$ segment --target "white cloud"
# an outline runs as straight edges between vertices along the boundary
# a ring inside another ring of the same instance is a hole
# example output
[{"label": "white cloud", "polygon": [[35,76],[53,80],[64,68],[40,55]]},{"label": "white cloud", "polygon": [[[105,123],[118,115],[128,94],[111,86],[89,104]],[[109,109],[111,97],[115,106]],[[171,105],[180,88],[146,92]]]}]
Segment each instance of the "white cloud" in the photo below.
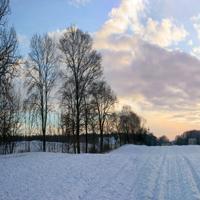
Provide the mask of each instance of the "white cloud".
[{"label": "white cloud", "polygon": [[191,54],[199,59],[200,59],[200,47],[195,47],[192,49],[192,53]]},{"label": "white cloud", "polygon": [[193,46],[193,40],[190,39],[188,42],[189,47],[190,46]]},{"label": "white cloud", "polygon": [[117,34],[126,32],[129,26],[131,25],[137,33],[138,28],[139,29],[140,29],[140,25],[139,18],[141,16],[145,9],[146,1],[144,0],[132,0],[126,1],[128,0],[122,0],[120,6],[117,8],[113,8],[109,14],[109,18],[105,23],[102,28],[97,34],[99,34],[104,37],[106,37],[112,34]]},{"label": "white cloud", "polygon": [[109,18],[104,24],[100,30],[96,33],[95,38],[95,46],[100,49],[110,45],[107,44],[109,40],[116,35],[128,34],[134,36],[136,36],[142,39],[147,41],[152,44],[155,44],[162,47],[168,47],[171,45],[176,44],[181,41],[185,39],[188,34],[183,25],[180,26],[175,23],[174,20],[166,18],[161,20],[162,21],[157,21],[147,17],[145,14],[145,10],[147,10],[148,0],[122,0],[118,8],[113,8],[109,14]]},{"label": "white cloud", "polygon": [[67,29],[57,29],[56,31],[48,32],[48,35],[56,41],[54,42],[57,42],[58,44],[59,40],[66,30]]},{"label": "white cloud", "polygon": [[25,46],[29,46],[29,42],[30,42],[27,36],[26,35],[18,34],[17,37],[18,41],[20,44],[21,45]]},{"label": "white cloud", "polygon": [[[129,29],[133,30],[133,28],[135,32],[137,32],[141,29],[140,18],[140,17],[144,16],[144,12],[147,2],[146,0],[122,0],[118,8],[113,8],[109,14],[109,18],[104,24],[101,29],[97,32],[96,33],[94,37],[95,39],[95,47],[100,49],[109,48],[110,48],[109,40],[111,39],[111,40],[117,37],[117,35],[121,34],[120,37],[122,37],[127,33]],[[122,45],[121,48],[123,48]]]},{"label": "white cloud", "polygon": [[193,25],[195,29],[197,32],[198,37],[200,40],[200,14],[196,15],[198,16],[193,16],[191,19],[193,23]]},{"label": "white cloud", "polygon": [[177,26],[172,19],[163,19],[161,22],[155,21],[150,18],[149,18],[147,22],[147,23],[146,27],[143,27],[140,33],[139,33],[142,38],[147,41],[153,44],[155,44],[162,47],[167,47],[173,44],[176,44],[181,41],[184,40],[188,33],[187,32],[183,26]]},{"label": "white cloud", "polygon": [[89,0],[68,0],[69,4],[70,4],[77,7],[83,6],[89,2],[91,1]]}]

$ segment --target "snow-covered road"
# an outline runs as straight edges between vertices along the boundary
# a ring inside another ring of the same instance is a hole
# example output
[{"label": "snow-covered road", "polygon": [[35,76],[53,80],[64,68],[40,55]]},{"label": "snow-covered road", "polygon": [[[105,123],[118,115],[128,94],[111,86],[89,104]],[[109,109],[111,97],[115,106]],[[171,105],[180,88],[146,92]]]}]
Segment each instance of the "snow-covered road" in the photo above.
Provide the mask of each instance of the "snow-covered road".
[{"label": "snow-covered road", "polygon": [[0,156],[0,200],[123,200],[168,199],[172,200],[181,199],[187,200],[200,199],[200,146],[191,146],[153,147],[137,146],[131,145],[127,145],[108,154],[101,155],[99,154],[91,154],[73,155],[57,153],[29,153]]}]

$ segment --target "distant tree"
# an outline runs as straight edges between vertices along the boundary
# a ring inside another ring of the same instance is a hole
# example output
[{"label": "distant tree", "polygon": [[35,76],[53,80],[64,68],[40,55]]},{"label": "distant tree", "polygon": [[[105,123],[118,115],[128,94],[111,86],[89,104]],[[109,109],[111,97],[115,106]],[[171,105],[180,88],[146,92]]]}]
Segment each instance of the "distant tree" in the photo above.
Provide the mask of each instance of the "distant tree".
[{"label": "distant tree", "polygon": [[123,106],[122,110],[120,114],[120,126],[121,130],[125,135],[126,136],[125,143],[130,143],[131,141],[129,136],[135,134],[141,126],[141,119],[137,114],[132,111],[130,106]]},{"label": "distant tree", "polygon": [[89,95],[85,95],[84,97],[83,106],[83,116],[84,120],[85,136],[85,153],[88,153],[88,130],[89,122],[91,115],[91,107],[90,102],[88,96],[89,98]]},{"label": "distant tree", "polygon": [[58,56],[56,52],[56,46],[53,40],[47,35],[41,36],[36,34],[32,37],[30,46],[31,50],[29,54],[29,58],[26,65],[27,69],[26,78],[27,92],[27,96],[28,96],[27,100],[30,104],[32,108],[37,108],[40,116],[41,122],[41,128],[43,136],[43,151],[46,151],[46,135],[47,119],[48,113],[50,106],[50,96],[53,88],[55,84],[55,81],[57,77],[57,68]]},{"label": "distant tree", "polygon": [[119,139],[119,144],[121,147],[122,143],[122,136],[121,129],[120,124],[121,126],[120,121],[120,113],[116,112],[113,112],[110,117],[111,117],[112,123],[111,121],[112,130],[113,128],[113,133],[117,134]]},{"label": "distant tree", "polygon": [[[72,128],[73,128],[72,123],[73,123],[70,113],[65,111],[66,112],[61,113],[61,121],[62,135],[66,136],[67,138],[67,152],[71,151],[70,150],[71,142],[71,137],[74,136]],[[73,148],[75,154],[76,152],[76,150],[74,141],[72,141],[73,143]],[[73,138],[74,140],[74,137]]]},{"label": "distant tree", "polygon": [[[39,134],[38,131],[40,127],[39,124],[39,116],[38,109],[34,104],[30,104],[30,100],[28,99],[24,99],[23,104],[23,109],[22,109],[24,129],[24,134],[25,136],[29,136]],[[32,101],[33,103],[33,100]]]},{"label": "distant tree", "polygon": [[64,34],[60,40],[59,48],[63,54],[63,62],[66,68],[65,72],[65,83],[70,79],[73,85],[73,97],[75,108],[75,117],[77,148],[77,153],[80,153],[80,141],[79,136],[80,134],[81,108],[84,102],[84,96],[87,89],[92,83],[100,77],[102,73],[101,64],[101,55],[94,50],[92,46],[92,39],[90,35],[86,33],[75,27],[69,27]]},{"label": "distant tree", "polygon": [[[74,153],[76,153],[76,149],[75,132],[75,115],[76,117],[75,110],[76,112],[75,103],[73,81],[69,79],[66,81],[65,81],[60,91],[62,95],[61,107],[62,111],[62,116],[61,121],[62,119],[62,123],[66,128],[66,133],[69,137],[70,139],[70,134],[72,137],[73,149]],[[70,142],[69,140],[67,141]]]},{"label": "distant tree", "polygon": [[107,115],[108,116],[117,100],[117,99],[114,93],[111,89],[109,85],[104,81],[94,82],[91,88],[91,92],[93,100],[92,99],[92,104],[94,105],[98,118],[99,129],[100,135],[100,152],[103,152],[103,138],[104,128]]},{"label": "distant tree", "polygon": [[168,140],[167,136],[164,135],[158,138],[159,145],[160,144],[161,145],[165,145],[170,143],[169,138]]},{"label": "distant tree", "polygon": [[177,145],[186,145],[190,144],[190,140],[194,140],[192,141],[196,143],[196,144],[200,144],[200,131],[198,130],[190,130],[188,131],[187,131],[183,133],[180,135],[176,136],[174,143]]},{"label": "distant tree", "polygon": [[95,107],[95,105],[93,105],[90,101],[89,107],[88,122],[88,128],[89,130],[92,134],[92,146],[89,151],[92,153],[94,153],[98,151],[96,145],[98,145],[98,140],[97,142],[98,136],[97,138],[98,126],[98,119]]}]

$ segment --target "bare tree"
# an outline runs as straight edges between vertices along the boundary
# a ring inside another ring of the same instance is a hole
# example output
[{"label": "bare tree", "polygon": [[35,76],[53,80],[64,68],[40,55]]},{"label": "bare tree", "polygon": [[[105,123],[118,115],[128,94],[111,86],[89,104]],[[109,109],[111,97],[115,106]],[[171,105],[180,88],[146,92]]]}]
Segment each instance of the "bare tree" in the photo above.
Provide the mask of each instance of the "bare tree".
[{"label": "bare tree", "polygon": [[19,56],[17,56],[17,37],[14,28],[9,29],[11,30],[4,29],[0,29],[0,84],[2,84],[10,77],[12,77],[15,71],[15,67],[18,63],[18,60]]},{"label": "bare tree", "polygon": [[91,92],[93,99],[92,103],[95,105],[95,109],[97,113],[99,126],[100,136],[100,151],[103,152],[103,139],[104,127],[106,119],[115,103],[116,103],[117,99],[114,93],[111,89],[109,85],[104,81],[100,81],[93,84],[91,88]]},{"label": "bare tree", "polygon": [[69,27],[66,31],[60,40],[60,43],[59,47],[63,54],[63,61],[66,67],[65,73],[66,75],[66,83],[70,78],[73,84],[74,92],[73,96],[75,108],[75,114],[76,120],[75,118],[76,131],[77,149],[77,153],[80,153],[80,141],[79,137],[80,133],[80,123],[81,107],[83,103],[84,99],[83,98],[86,90],[94,81],[100,77],[102,73],[101,66],[101,55],[95,51],[92,47],[92,39],[89,34],[84,32],[79,29],[74,27]]},{"label": "bare tree", "polygon": [[57,77],[57,68],[58,56],[56,50],[56,46],[53,40],[47,35],[41,36],[36,34],[32,37],[31,42],[31,47],[30,45],[31,50],[29,54],[29,59],[27,62],[27,69],[26,78],[27,92],[28,98],[27,100],[33,108],[37,108],[41,118],[41,128],[43,136],[43,151],[46,151],[46,135],[47,119],[48,113],[50,106],[50,99],[52,90],[55,85],[55,81]]},{"label": "bare tree", "polygon": [[[75,105],[74,92],[73,81],[71,81],[70,79],[64,83],[61,89],[62,96],[61,107],[62,111],[63,109],[62,119],[61,117],[62,122],[60,122],[64,125],[65,129],[65,135],[66,133],[69,137],[71,134],[72,138],[73,148],[74,153],[76,153],[75,132]],[[68,139],[68,143],[70,142]]]},{"label": "bare tree", "polygon": [[14,67],[17,63],[19,57],[18,57],[16,53],[17,47],[17,40],[16,33],[14,29],[15,28],[7,28],[6,21],[7,18],[6,18],[9,12],[9,0],[1,0],[0,3],[0,85],[4,84],[1,82],[5,81],[5,77],[9,75],[12,75],[14,70]]},{"label": "bare tree", "polygon": [[23,121],[24,129],[24,136],[29,136],[39,134],[37,133],[39,132],[35,131],[39,129],[39,116],[38,109],[34,104],[30,104],[30,103],[29,99],[25,99],[23,103],[23,113],[24,123]]},{"label": "bare tree", "polygon": [[88,126],[87,125],[89,132],[93,133],[92,134],[92,147],[88,150],[93,153],[97,152],[96,144],[98,145],[97,137],[98,127],[98,117],[96,112],[95,105],[90,101],[88,105],[89,107],[88,111],[90,112],[88,113],[87,114],[87,118],[88,116],[87,120]]},{"label": "bare tree", "polygon": [[[65,111],[66,112],[61,113],[61,121],[62,135],[66,136],[67,138],[67,151],[69,154],[70,150],[71,142],[71,137],[74,136],[70,133],[72,133],[72,121],[70,113]],[[76,150],[73,142],[74,152],[75,154],[76,152]]]},{"label": "bare tree", "polygon": [[17,95],[12,85],[9,85],[9,88],[6,88],[6,95],[3,95],[1,99],[1,106],[2,108],[0,118],[0,136],[3,148],[3,152],[1,152],[5,154],[7,153],[11,153],[14,151],[14,147],[15,143],[13,140],[13,136],[15,136],[18,132],[20,128],[21,124],[21,114],[20,116],[21,106],[20,95]]},{"label": "bare tree", "polygon": [[0,3],[0,25],[5,25],[5,19],[7,15],[9,12],[9,0],[1,0]]},{"label": "bare tree", "polygon": [[85,153],[88,153],[88,139],[89,129],[90,131],[90,128],[93,133],[92,127],[91,129],[90,125],[95,123],[91,121],[95,121],[94,110],[94,108],[92,104],[91,103],[91,94],[90,96],[89,91],[87,91],[87,92],[84,96],[84,100],[82,109],[83,109],[82,115],[84,127],[85,137]]},{"label": "bare tree", "polygon": [[119,142],[120,147],[122,144],[122,136],[120,126],[120,114],[117,112],[113,112],[111,115],[111,120],[112,120],[111,124],[114,134],[115,132],[118,136]]},{"label": "bare tree", "polygon": [[[6,17],[9,12],[9,0],[1,0],[0,3],[0,135],[3,139],[2,138],[3,143],[10,141],[11,137],[15,132],[17,126],[14,126],[18,123],[15,123],[17,114],[16,116],[17,109],[15,92],[13,86],[13,80],[16,74],[16,67],[18,64],[19,57],[17,53],[17,37],[14,28],[8,28],[6,22]],[[4,153],[8,153],[6,149]]]},{"label": "bare tree", "polygon": [[134,134],[138,131],[141,126],[141,119],[137,114],[132,111],[130,106],[123,106],[122,110],[120,114],[120,128],[121,130],[125,135],[126,136],[125,143],[130,143],[130,133],[133,137],[133,133]]},{"label": "bare tree", "polygon": [[9,88],[14,75],[14,73],[16,69],[15,67],[18,63],[19,56],[18,56],[16,52],[17,50],[17,39],[16,34],[14,28],[8,29],[5,22],[6,20],[6,15],[8,14],[9,8],[9,0],[1,0],[0,3],[0,92],[0,96],[1,98],[4,92],[4,96],[5,94],[5,90]]}]

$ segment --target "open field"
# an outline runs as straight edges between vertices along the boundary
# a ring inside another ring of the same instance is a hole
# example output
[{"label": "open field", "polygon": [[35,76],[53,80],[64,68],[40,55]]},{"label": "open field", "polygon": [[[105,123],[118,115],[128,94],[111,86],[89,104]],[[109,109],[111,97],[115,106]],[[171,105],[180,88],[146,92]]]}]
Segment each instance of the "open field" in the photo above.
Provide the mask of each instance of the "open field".
[{"label": "open field", "polygon": [[142,199],[169,199],[173,200],[178,199],[183,199],[187,200],[200,199],[200,146],[181,146],[159,147],[152,147],[127,145],[107,154],[87,154],[75,155],[56,153],[26,153],[0,156],[0,200],[82,200],[118,200]]}]

